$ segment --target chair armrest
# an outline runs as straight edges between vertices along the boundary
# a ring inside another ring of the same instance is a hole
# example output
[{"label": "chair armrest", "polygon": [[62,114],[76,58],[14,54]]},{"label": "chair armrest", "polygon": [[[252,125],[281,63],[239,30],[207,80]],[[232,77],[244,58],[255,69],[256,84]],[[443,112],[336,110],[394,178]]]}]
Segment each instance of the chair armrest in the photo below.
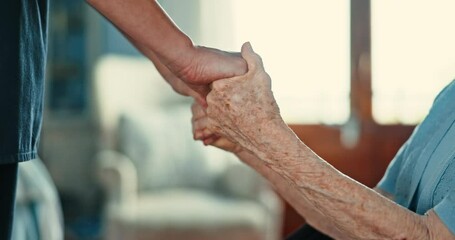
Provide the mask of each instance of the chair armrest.
[{"label": "chair armrest", "polygon": [[229,196],[251,200],[256,201],[260,200],[263,191],[269,189],[269,187],[265,179],[260,175],[248,166],[241,163],[231,163],[233,164],[228,164],[224,170],[219,177],[219,184],[221,192]]},{"label": "chair armrest", "polygon": [[126,156],[118,152],[106,150],[100,152],[96,155],[97,171],[100,182],[107,194],[109,204],[122,205],[133,203],[136,201],[138,192],[138,182],[136,169],[132,161]]},{"label": "chair armrest", "polygon": [[284,219],[283,220],[284,214],[284,203],[274,190],[270,188],[263,188],[259,196],[259,201],[262,206],[266,209],[267,219],[267,225],[265,228],[265,234],[264,240],[274,240],[281,239],[281,231]]},{"label": "chair armrest", "polygon": [[242,164],[232,164],[227,166],[220,179],[221,191],[226,194],[233,197],[242,198],[246,200],[254,201],[261,205],[267,218],[266,226],[264,226],[264,239],[269,240],[273,240],[280,239],[281,233],[281,228],[283,221],[283,211],[284,207],[282,201],[262,176],[247,166]]},{"label": "chair armrest", "polygon": [[232,197],[248,199],[257,201],[263,188],[267,187],[264,179],[252,169],[245,165],[240,163],[234,163],[226,166],[226,167],[219,177],[219,189],[222,193]]}]

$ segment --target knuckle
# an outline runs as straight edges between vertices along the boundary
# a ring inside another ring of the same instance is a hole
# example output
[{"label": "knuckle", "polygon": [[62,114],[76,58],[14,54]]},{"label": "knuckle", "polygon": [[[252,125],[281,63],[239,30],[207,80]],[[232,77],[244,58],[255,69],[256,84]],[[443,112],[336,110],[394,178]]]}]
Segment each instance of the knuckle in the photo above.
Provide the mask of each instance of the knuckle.
[{"label": "knuckle", "polygon": [[259,54],[255,53],[254,56],[256,63],[262,63],[262,58]]},{"label": "knuckle", "polygon": [[222,81],[216,81],[212,83],[212,90],[218,90],[222,88],[223,86],[223,85]]},{"label": "knuckle", "polygon": [[208,105],[206,110],[208,114],[210,108],[211,109],[212,109],[211,105],[213,105],[214,101],[214,96],[213,89],[207,96],[206,98],[207,104]]},{"label": "knuckle", "polygon": [[267,72],[263,71],[260,71],[257,73],[260,78],[260,79],[265,80],[269,80],[270,78],[269,74]]}]

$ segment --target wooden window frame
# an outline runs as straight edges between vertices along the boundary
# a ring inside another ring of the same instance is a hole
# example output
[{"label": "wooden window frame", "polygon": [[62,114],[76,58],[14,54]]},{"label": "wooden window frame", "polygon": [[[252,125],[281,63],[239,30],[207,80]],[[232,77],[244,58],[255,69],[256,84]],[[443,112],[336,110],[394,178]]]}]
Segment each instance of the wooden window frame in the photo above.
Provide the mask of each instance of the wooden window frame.
[{"label": "wooden window frame", "polygon": [[[351,67],[350,96],[351,118],[355,118],[359,124],[359,133],[358,143],[350,148],[343,145],[340,139],[342,128],[322,125],[290,125],[300,139],[322,157],[339,170],[360,182],[370,187],[374,187],[383,175],[389,163],[401,146],[412,133],[414,126],[404,125],[380,125],[375,122],[372,115],[371,48],[371,5],[370,0],[351,0],[350,5],[350,23]],[[286,204],[283,235],[287,235],[305,222],[291,206]]]}]

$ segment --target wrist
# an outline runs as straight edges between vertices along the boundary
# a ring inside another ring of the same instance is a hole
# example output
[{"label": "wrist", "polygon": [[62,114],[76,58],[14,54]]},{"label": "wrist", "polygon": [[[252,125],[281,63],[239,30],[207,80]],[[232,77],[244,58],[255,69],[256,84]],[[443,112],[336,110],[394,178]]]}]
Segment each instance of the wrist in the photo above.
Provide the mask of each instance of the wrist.
[{"label": "wrist", "polygon": [[170,52],[168,54],[160,56],[160,59],[167,68],[176,76],[186,82],[190,73],[192,66],[193,59],[195,59],[197,54],[197,50],[190,38],[183,34],[180,41],[172,47],[172,50],[165,50]]},{"label": "wrist", "polygon": [[264,161],[271,163],[278,161],[283,158],[287,158],[296,154],[291,152],[297,150],[303,144],[294,133],[281,118],[275,118],[263,123],[258,126],[257,130],[260,135],[258,138],[261,142],[252,152]]}]

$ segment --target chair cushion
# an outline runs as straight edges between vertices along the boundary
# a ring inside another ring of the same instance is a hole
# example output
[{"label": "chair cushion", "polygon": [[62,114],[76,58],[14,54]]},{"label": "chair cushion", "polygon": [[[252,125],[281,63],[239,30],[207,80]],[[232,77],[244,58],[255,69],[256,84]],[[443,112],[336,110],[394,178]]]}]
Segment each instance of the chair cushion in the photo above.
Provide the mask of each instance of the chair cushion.
[{"label": "chair cushion", "polygon": [[126,227],[130,227],[136,229],[145,229],[157,231],[210,231],[226,229],[255,229],[259,232],[263,232],[266,225],[267,217],[267,212],[256,202],[252,201],[226,198],[225,196],[218,196],[208,192],[183,189],[161,191],[156,194],[151,194],[141,195],[137,204],[121,209],[117,209],[111,212],[111,216],[116,222],[120,222]]},{"label": "chair cushion", "polygon": [[138,175],[138,185],[140,191],[177,187],[212,188],[217,174],[219,174],[213,166],[223,164],[224,158],[230,158],[230,154],[217,149],[215,151],[222,152],[213,157],[213,147],[211,150],[200,143],[193,140],[191,130],[191,120],[190,107],[187,103],[182,105],[170,107],[164,110],[156,109],[154,111],[130,112],[123,114],[119,126],[120,151],[131,158],[137,169]]}]

